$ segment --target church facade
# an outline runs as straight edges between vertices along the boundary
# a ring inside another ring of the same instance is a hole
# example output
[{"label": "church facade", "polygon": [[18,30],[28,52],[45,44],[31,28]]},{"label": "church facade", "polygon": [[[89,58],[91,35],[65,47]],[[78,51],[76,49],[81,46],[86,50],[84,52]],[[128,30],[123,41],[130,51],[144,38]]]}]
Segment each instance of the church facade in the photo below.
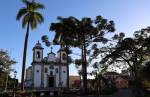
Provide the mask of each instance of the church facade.
[{"label": "church facade", "polygon": [[57,56],[56,54],[52,52],[52,48],[50,53],[48,53],[46,57],[43,57],[43,51],[44,49],[39,42],[33,47],[33,63],[32,61],[31,66],[26,69],[26,77],[25,86],[28,87],[41,88],[45,88],[62,87],[67,87],[67,67],[66,62],[67,62],[65,49],[63,48],[62,48],[57,52]]}]

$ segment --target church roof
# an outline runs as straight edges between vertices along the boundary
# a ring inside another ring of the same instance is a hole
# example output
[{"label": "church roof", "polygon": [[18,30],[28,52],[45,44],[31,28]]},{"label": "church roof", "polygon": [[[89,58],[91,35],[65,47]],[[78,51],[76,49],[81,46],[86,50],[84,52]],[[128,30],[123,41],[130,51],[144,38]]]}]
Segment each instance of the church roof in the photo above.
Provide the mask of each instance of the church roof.
[{"label": "church roof", "polygon": [[56,55],[54,52],[49,52],[51,53],[48,53],[49,56],[51,54]]},{"label": "church roof", "polygon": [[56,52],[65,51],[66,51],[65,47],[61,48]]},{"label": "church roof", "polygon": [[43,49],[43,47],[42,47],[40,42],[39,44],[39,40],[33,48],[34,49]]},{"label": "church roof", "polygon": [[51,54],[55,56],[56,54],[52,51],[53,49],[53,47],[51,47],[51,52],[47,54],[50,55]]}]

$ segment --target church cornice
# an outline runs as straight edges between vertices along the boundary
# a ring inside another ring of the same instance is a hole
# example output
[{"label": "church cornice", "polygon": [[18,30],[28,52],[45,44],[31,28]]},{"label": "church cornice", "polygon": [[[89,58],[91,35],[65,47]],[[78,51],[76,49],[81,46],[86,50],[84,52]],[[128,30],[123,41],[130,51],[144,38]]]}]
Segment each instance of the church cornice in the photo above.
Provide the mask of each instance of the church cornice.
[{"label": "church cornice", "polygon": [[33,47],[33,50],[38,49],[42,49],[43,50],[45,48],[41,47]]},{"label": "church cornice", "polygon": [[30,64],[34,65],[38,64],[36,65],[54,65],[59,66],[60,65],[65,66],[66,64],[65,63],[55,62],[49,61],[51,62],[43,62],[45,61],[39,62],[35,62],[35,61]]},{"label": "church cornice", "polygon": [[58,62],[54,62],[50,61],[52,62],[44,62],[44,65],[58,65],[56,66],[62,65],[66,65],[66,64]]},{"label": "church cornice", "polygon": [[33,65],[39,64],[37,65],[41,64],[42,66],[43,62],[38,62],[34,61],[30,64]]}]

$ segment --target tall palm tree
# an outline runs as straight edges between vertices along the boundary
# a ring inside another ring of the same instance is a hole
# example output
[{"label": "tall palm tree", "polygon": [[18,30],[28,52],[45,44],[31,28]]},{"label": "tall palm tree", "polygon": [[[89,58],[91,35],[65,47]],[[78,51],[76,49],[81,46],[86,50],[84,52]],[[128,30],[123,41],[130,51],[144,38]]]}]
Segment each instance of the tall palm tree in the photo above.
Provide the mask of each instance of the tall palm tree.
[{"label": "tall palm tree", "polygon": [[44,9],[44,5],[40,3],[35,2],[34,0],[30,1],[26,0],[22,0],[22,1],[25,5],[25,7],[21,8],[18,12],[16,19],[17,20],[23,19],[22,20],[22,27],[25,28],[26,28],[26,32],[24,44],[23,58],[22,69],[21,85],[21,89],[24,90],[24,76],[25,72],[26,60],[27,48],[28,44],[29,30],[30,28],[33,29],[37,28],[37,25],[42,23],[43,21],[44,23],[44,19],[42,15],[43,14],[41,14],[37,11],[40,9]]}]

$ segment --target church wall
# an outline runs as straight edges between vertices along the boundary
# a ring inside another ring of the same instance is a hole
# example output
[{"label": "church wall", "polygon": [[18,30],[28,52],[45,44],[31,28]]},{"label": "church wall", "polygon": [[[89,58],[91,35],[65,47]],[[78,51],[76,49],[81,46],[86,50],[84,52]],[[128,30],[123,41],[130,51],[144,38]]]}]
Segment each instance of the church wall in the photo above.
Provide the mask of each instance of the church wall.
[{"label": "church wall", "polygon": [[[56,84],[56,86],[57,88],[59,84],[59,66],[55,66],[55,73],[56,77],[55,75],[56,81],[55,79],[56,83],[55,81]],[[57,69],[58,71],[56,71],[56,67]]]},{"label": "church wall", "polygon": [[[48,76],[50,76],[50,72],[52,71],[53,73],[53,77],[54,75],[55,79],[54,83],[55,81],[54,86],[57,87],[58,87],[59,83],[59,65],[55,66],[57,65],[52,65],[55,67],[53,69],[49,67],[53,64],[49,65],[45,65],[44,68],[43,74],[44,72],[43,76],[44,75],[43,83],[44,81],[44,86],[45,88],[48,87]],[[33,65],[35,66],[34,71],[34,87],[41,87],[41,65],[40,67],[41,63],[40,65]],[[62,86],[64,87],[68,86],[66,85],[67,79],[67,67],[65,66],[61,66],[61,78]],[[47,68],[47,72],[45,72],[45,68]],[[56,69],[57,67],[57,71]]]},{"label": "church wall", "polygon": [[56,62],[56,58],[54,54],[49,54],[48,57],[48,61],[51,61]]},{"label": "church wall", "polygon": [[[43,58],[43,49],[45,48],[42,48],[41,44],[38,42],[33,49],[33,64],[32,62],[33,69],[32,76],[33,76],[32,80],[34,87],[38,87],[43,88],[43,86],[46,88],[50,86],[53,87],[53,86],[55,87],[59,87],[59,83],[61,80],[62,85],[60,86],[64,87],[68,86],[66,85],[67,79],[67,67],[63,65],[66,63],[66,53],[62,48],[57,54],[57,56],[54,55],[56,54],[52,52],[52,48],[51,51],[48,55],[49,56],[47,56]],[[61,71],[59,73],[59,65],[60,61],[62,65],[61,67]],[[54,78],[54,84],[49,83],[49,82],[53,82],[53,76]],[[30,74],[28,73],[26,74],[30,76]],[[60,76],[58,75],[61,74]],[[61,79],[58,78],[60,77]],[[61,57],[60,55],[61,53]]]},{"label": "church wall", "polygon": [[[48,75],[50,74],[49,65],[45,65],[44,68],[44,87],[48,87]],[[47,68],[47,72],[45,72],[45,68]]]},{"label": "church wall", "polygon": [[[52,66],[52,64],[50,65],[45,65],[44,68],[44,87],[48,87],[48,76],[54,76],[55,81],[54,86],[57,87],[59,77],[59,73],[57,72],[56,71],[56,67],[58,70],[58,66],[53,65],[55,67],[53,69],[49,67]],[[45,72],[45,68],[47,68],[47,72]],[[50,75],[51,71],[53,74],[54,75]]]},{"label": "church wall", "polygon": [[62,81],[62,86],[65,87],[67,86],[66,81],[67,83],[67,67],[66,66],[62,66],[61,75],[62,79],[61,77]]},{"label": "church wall", "polygon": [[41,87],[41,65],[40,64],[38,65],[34,65],[34,87]]},{"label": "church wall", "polygon": [[47,77],[47,73],[44,73],[44,86],[45,88],[48,87],[48,86],[47,79],[48,81]]}]

